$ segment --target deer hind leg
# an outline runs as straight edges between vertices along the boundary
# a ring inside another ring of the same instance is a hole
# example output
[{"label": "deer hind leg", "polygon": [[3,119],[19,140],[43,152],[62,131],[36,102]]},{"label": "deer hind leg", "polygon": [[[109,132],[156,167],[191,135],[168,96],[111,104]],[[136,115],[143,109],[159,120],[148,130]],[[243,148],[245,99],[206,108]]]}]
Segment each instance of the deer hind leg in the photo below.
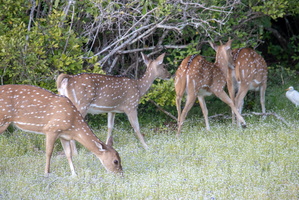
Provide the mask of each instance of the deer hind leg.
[{"label": "deer hind leg", "polygon": [[[227,82],[227,86],[229,94],[230,99],[235,103],[235,98],[236,94],[235,85],[237,84],[234,76],[232,75],[228,77]],[[231,110],[232,114],[232,124],[235,124],[236,122],[236,116],[234,112],[232,111],[234,110]],[[231,73],[233,73],[232,71]]]},{"label": "deer hind leg", "polygon": [[68,161],[71,171],[73,177],[77,175],[75,171],[74,166],[72,161],[72,157],[71,142],[67,140],[60,138],[61,143],[63,147],[64,151]]},{"label": "deer hind leg", "polygon": [[193,94],[191,95],[187,95],[187,98],[185,106],[181,114],[179,119],[178,120],[178,130],[176,135],[179,136],[182,128],[183,123],[188,113],[194,104],[195,100],[196,100],[196,96]]},{"label": "deer hind leg", "polygon": [[54,147],[54,144],[57,138],[57,134],[56,134],[52,132],[47,132],[46,134],[45,132],[46,138],[46,160],[45,173],[45,177],[48,177],[50,172],[50,162]]},{"label": "deer hind leg", "polygon": [[[236,97],[236,101],[235,99],[236,104],[235,104],[237,108],[239,113],[241,114],[243,109],[244,101],[244,99],[247,93],[249,88],[248,87],[248,86],[244,87],[240,87]],[[241,121],[237,119],[237,124],[240,125],[240,121],[242,123]]]},{"label": "deer hind leg", "polygon": [[109,112],[108,115],[108,132],[106,141],[106,145],[110,139],[112,135],[112,131],[114,126],[115,114],[117,113]]},{"label": "deer hind leg", "polygon": [[184,94],[186,87],[186,82],[185,77],[181,76],[177,76],[179,77],[176,77],[175,84],[176,100],[176,105],[178,116],[177,121],[178,119],[178,123],[181,116],[181,104],[182,98]]},{"label": "deer hind leg", "polygon": [[148,149],[148,147],[146,143],[145,142],[143,135],[141,134],[137,115],[137,110],[135,110],[129,113],[126,113],[131,124],[138,138],[142,144],[145,149]]},{"label": "deer hind leg", "polygon": [[226,93],[222,90],[223,91],[213,93],[224,102],[231,107],[232,111],[236,114],[237,120],[241,122],[242,127],[246,128],[246,123],[244,119],[238,111],[234,103],[233,102]]},{"label": "deer hind leg", "polygon": [[70,147],[72,152],[72,156],[74,156],[78,155],[78,151],[76,147],[76,141],[74,140],[70,140]]},{"label": "deer hind leg", "polygon": [[206,106],[205,99],[204,101],[204,96],[198,96],[198,98],[203,114],[206,126],[206,128],[209,132],[210,128],[208,118],[208,110]]},{"label": "deer hind leg", "polygon": [[176,105],[178,116],[177,121],[178,119],[178,124],[179,122],[179,120],[181,116],[181,104],[182,96],[177,95],[176,98]]}]

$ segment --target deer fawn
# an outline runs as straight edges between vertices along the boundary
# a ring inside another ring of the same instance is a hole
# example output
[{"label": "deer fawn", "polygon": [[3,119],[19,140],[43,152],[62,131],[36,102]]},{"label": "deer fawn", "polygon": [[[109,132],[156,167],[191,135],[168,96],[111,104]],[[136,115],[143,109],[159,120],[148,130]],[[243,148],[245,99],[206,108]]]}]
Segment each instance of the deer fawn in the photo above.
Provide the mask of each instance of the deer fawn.
[{"label": "deer fawn", "polygon": [[0,88],[0,134],[4,132],[11,123],[20,129],[25,131],[43,134],[46,136],[46,159],[45,176],[47,177],[50,172],[50,161],[54,146],[55,141],[58,137],[62,144],[66,156],[68,160],[72,175],[75,176],[76,174],[72,161],[72,151],[70,147],[70,140],[75,140],[79,142],[98,157],[103,165],[108,171],[115,172],[122,172],[121,160],[117,151],[112,148],[111,139],[109,143],[105,144],[97,138],[84,120],[80,113],[68,98],[64,96],[57,95],[39,87],[27,85],[2,85]]},{"label": "deer fawn", "polygon": [[235,65],[235,81],[232,82],[234,86],[230,84],[229,88],[232,92],[231,93],[231,98],[234,99],[232,94],[235,94],[235,88],[237,88],[237,93],[235,97],[235,104],[240,114],[242,113],[243,106],[244,102],[244,98],[249,90],[260,91],[260,101],[262,110],[262,114],[266,112],[265,103],[265,95],[267,84],[267,76],[268,72],[267,65],[263,57],[256,52],[252,49],[248,48],[243,48],[241,49],[235,49],[233,52],[234,61]]},{"label": "deer fawn", "polygon": [[[268,72],[266,63],[262,56],[257,53],[257,52],[250,48],[239,48],[232,51],[234,63],[234,67],[228,68],[227,79],[227,85],[230,97],[234,102],[240,114],[242,113],[243,106],[244,102],[244,98],[249,90],[260,91],[260,101],[263,113],[267,112],[266,111],[265,106],[265,95],[267,84],[267,76]],[[233,121],[235,120],[235,116],[233,112],[232,115]],[[237,123],[240,124],[240,122],[237,118]],[[212,44],[210,45],[215,49]]]},{"label": "deer fawn", "polygon": [[[207,61],[202,57],[198,55],[189,56],[183,60],[175,74],[175,83],[176,99],[176,103],[178,114],[178,129],[177,136],[180,134],[183,123],[189,111],[193,105],[197,97],[199,101],[204,117],[207,130],[211,130],[210,129],[208,118],[208,111],[205,102],[204,97],[212,94],[213,93],[224,102],[229,105],[238,118],[241,122],[243,127],[246,127],[246,123],[242,116],[238,112],[233,102],[225,92],[223,89],[226,84],[226,73],[228,66],[232,67],[233,63],[231,52],[231,39],[225,45],[215,46],[217,54],[215,63],[211,63]],[[186,89],[187,97],[185,107],[181,113],[181,100]]]},{"label": "deer fawn", "polygon": [[156,78],[166,79],[170,78],[170,74],[163,65],[163,61],[165,54],[160,55],[156,60],[151,60],[145,55],[141,53],[144,61],[147,67],[146,71],[142,78],[137,80],[131,79],[124,77],[111,76],[98,74],[89,74],[85,73],[76,75],[72,75],[60,74],[56,82],[59,93],[69,97],[70,99],[78,109],[84,117],[89,113],[93,114],[108,113],[108,133],[107,140],[111,137],[114,124],[115,113],[126,113],[131,124],[144,148],[148,148],[147,144],[145,143],[143,135],[141,134],[137,115],[137,110],[140,99],[148,90]]}]

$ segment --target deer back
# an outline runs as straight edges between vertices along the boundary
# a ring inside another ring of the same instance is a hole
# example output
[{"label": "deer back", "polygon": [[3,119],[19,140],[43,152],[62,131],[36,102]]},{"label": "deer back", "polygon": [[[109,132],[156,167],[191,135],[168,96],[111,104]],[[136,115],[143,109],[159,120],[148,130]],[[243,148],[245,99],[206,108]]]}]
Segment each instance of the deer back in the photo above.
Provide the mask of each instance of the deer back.
[{"label": "deer back", "polygon": [[188,93],[191,92],[195,92],[197,93],[200,89],[204,89],[209,92],[214,92],[220,90],[222,90],[226,83],[226,80],[224,75],[221,69],[216,65],[206,60],[201,56],[197,55],[192,61],[190,64],[189,68],[187,71],[187,77],[186,75],[187,83],[187,87],[189,91]]},{"label": "deer back", "polygon": [[138,104],[140,97],[137,85],[136,80],[123,77],[112,76],[97,74],[82,73],[84,74],[73,75],[69,75],[63,74],[59,75],[57,81],[57,85],[59,93],[65,95],[71,99],[71,100],[82,114],[84,116],[89,112],[93,113],[93,107],[97,110],[94,114],[107,111],[113,111],[117,112],[125,109],[134,109]]},{"label": "deer back", "polygon": [[183,96],[184,93],[186,88],[186,82],[187,78],[186,76],[188,68],[189,70],[190,64],[196,55],[191,55],[189,56],[188,56],[182,61],[175,74],[175,83],[174,81],[175,86],[175,90],[177,95],[179,96]]},{"label": "deer back", "polygon": [[56,131],[60,132],[65,131],[71,132],[72,131],[80,131],[89,129],[84,122],[81,115],[67,97],[60,96],[38,87],[26,85],[4,85],[0,87],[0,106],[1,112],[0,116],[1,124],[14,122],[15,125],[21,129],[34,132],[43,133],[47,131]]},{"label": "deer back", "polygon": [[235,65],[236,80],[239,82],[249,85],[250,85],[251,89],[255,88],[259,85],[265,83],[267,80],[267,65],[263,57],[257,53],[257,52],[250,48],[241,48],[239,49],[235,49],[233,50],[233,54]]}]

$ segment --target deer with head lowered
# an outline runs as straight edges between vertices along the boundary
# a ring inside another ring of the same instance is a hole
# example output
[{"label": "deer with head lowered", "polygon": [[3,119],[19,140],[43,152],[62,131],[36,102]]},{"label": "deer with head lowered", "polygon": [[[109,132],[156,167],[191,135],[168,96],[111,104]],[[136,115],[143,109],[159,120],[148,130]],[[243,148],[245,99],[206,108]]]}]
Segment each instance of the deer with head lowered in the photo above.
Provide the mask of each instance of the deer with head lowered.
[{"label": "deer with head lowered", "polygon": [[60,139],[66,156],[68,160],[72,175],[76,175],[72,160],[72,152],[70,144],[70,140],[76,140],[98,157],[105,168],[109,171],[118,173],[122,172],[121,160],[117,151],[113,149],[111,141],[106,144],[101,141],[95,135],[84,120],[81,114],[67,97],[58,95],[55,94],[39,87],[27,85],[2,85],[0,88],[0,134],[4,132],[11,123],[12,123],[18,128],[24,131],[43,134],[46,136],[46,159],[45,176],[47,177],[50,172],[50,161],[56,139]]},{"label": "deer with head lowered", "polygon": [[115,113],[124,113],[127,115],[130,122],[144,148],[148,148],[147,144],[145,143],[143,135],[141,134],[137,115],[137,110],[140,99],[148,90],[156,78],[166,79],[170,78],[170,74],[164,66],[163,61],[165,54],[160,55],[157,59],[153,60],[150,59],[145,55],[141,53],[144,61],[147,67],[146,71],[142,78],[136,80],[124,77],[113,76],[98,74],[90,74],[86,73],[75,75],[60,74],[58,77],[56,82],[59,93],[68,97],[78,109],[84,117],[89,113],[93,114],[108,113],[108,133],[107,140],[111,137],[114,124]]},{"label": "deer with head lowered", "polygon": [[[211,63],[205,60],[202,56],[198,55],[189,56],[183,60],[175,74],[175,83],[176,99],[176,103],[178,114],[178,129],[177,136],[180,134],[182,127],[184,121],[189,111],[193,105],[197,97],[201,107],[203,114],[207,130],[211,130],[210,129],[208,118],[208,112],[204,98],[204,97],[209,95],[214,94],[224,102],[229,105],[238,118],[241,122],[243,127],[246,127],[246,123],[242,116],[238,112],[233,102],[229,97],[224,90],[226,83],[226,73],[228,66],[233,65],[233,61],[231,55],[231,39],[226,44],[215,47],[217,54],[215,63]],[[183,111],[181,111],[181,101],[185,91],[187,95],[186,102]]]},{"label": "deer with head lowered", "polygon": [[[260,101],[263,113],[267,112],[266,111],[265,106],[265,95],[267,84],[267,76],[268,72],[267,65],[263,57],[257,53],[257,52],[250,48],[241,48],[237,49],[233,49],[232,54],[234,63],[234,67],[228,67],[227,72],[227,85],[230,97],[234,102],[240,114],[242,113],[244,103],[244,99],[249,90],[258,91],[260,92]],[[234,123],[235,117],[232,111],[232,118]],[[211,46],[216,50],[214,44],[210,43]],[[237,123],[240,124],[240,120],[237,119]]]}]

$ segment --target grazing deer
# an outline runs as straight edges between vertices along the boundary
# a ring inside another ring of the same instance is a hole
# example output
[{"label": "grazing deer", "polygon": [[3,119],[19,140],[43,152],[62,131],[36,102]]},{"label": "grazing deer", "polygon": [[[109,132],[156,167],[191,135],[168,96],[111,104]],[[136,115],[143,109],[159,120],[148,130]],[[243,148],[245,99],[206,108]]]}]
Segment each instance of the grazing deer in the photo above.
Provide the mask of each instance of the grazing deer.
[{"label": "grazing deer", "polygon": [[[189,111],[193,105],[197,97],[199,101],[204,117],[207,131],[211,129],[210,128],[208,118],[208,111],[205,102],[204,97],[212,94],[213,93],[224,102],[229,105],[236,115],[241,122],[243,127],[246,127],[246,123],[243,118],[238,112],[233,102],[229,97],[224,90],[223,90],[226,84],[226,73],[228,66],[233,66],[233,61],[231,55],[231,39],[225,45],[215,46],[217,54],[215,63],[211,63],[207,61],[202,57],[198,55],[189,56],[183,60],[176,72],[175,79],[176,103],[178,114],[178,129],[177,136],[180,134],[183,123]],[[183,95],[186,90],[187,97],[185,107],[181,113],[181,102]]]},{"label": "grazing deer", "polygon": [[112,148],[112,142],[106,144],[99,140],[92,131],[84,120],[80,113],[68,98],[64,96],[57,95],[39,87],[27,85],[2,85],[0,88],[0,134],[4,132],[11,123],[23,131],[45,134],[46,138],[46,159],[45,176],[47,177],[50,172],[50,161],[56,139],[59,138],[62,144],[64,151],[69,163],[72,175],[75,176],[76,174],[72,161],[72,151],[70,147],[70,140],[76,140],[97,156],[107,171],[116,172],[122,172],[121,160],[117,151]]},{"label": "grazing deer", "polygon": [[137,110],[140,99],[148,90],[156,78],[167,79],[171,75],[163,65],[163,61],[165,54],[160,55],[156,60],[151,60],[145,55],[141,53],[144,61],[147,67],[146,71],[142,78],[137,80],[124,77],[112,76],[97,74],[89,74],[85,73],[76,75],[72,75],[60,74],[58,77],[56,82],[59,93],[68,96],[84,117],[89,113],[93,114],[108,113],[108,133],[107,140],[111,137],[114,124],[115,113],[126,113],[131,124],[144,148],[148,148],[147,144],[145,143],[143,135],[141,134],[137,115]]},{"label": "grazing deer", "polygon": [[[243,109],[244,99],[246,95],[249,90],[260,91],[260,101],[263,113],[267,112],[266,111],[265,106],[265,95],[267,84],[267,76],[268,72],[267,65],[265,61],[262,56],[257,53],[257,52],[250,48],[239,48],[232,51],[234,63],[234,68],[228,68],[227,79],[227,85],[230,97],[234,102],[237,108],[239,113],[241,114]],[[233,122],[235,118],[234,113],[232,113]],[[240,122],[237,118],[237,123],[240,124]],[[214,48],[212,44],[210,45]]]}]

